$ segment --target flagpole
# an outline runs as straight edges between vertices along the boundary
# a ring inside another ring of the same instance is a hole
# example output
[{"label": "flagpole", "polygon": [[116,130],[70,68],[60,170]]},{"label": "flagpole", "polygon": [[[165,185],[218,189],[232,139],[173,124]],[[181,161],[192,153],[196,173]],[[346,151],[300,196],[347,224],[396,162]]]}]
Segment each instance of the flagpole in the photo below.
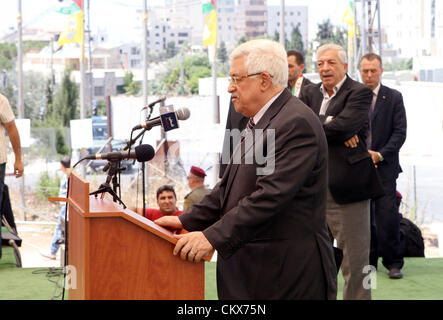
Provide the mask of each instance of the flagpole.
[{"label": "flagpole", "polygon": [[[22,31],[22,1],[18,0],[17,32],[18,38],[17,66],[18,80],[17,78],[18,96],[18,118],[23,120],[24,116],[23,78],[23,54]],[[21,204],[24,209],[26,207],[25,196],[25,175],[24,173],[20,179],[20,184]],[[23,210],[23,220],[26,220],[26,212],[27,211]]]},{"label": "flagpole", "polygon": [[[81,8],[82,12],[82,23],[80,53],[80,119],[85,119],[86,116],[85,111],[85,52],[84,29],[84,16],[83,3]],[[86,178],[86,168],[85,164],[82,164],[81,169],[82,176]],[[80,159],[82,156],[86,151],[83,147],[80,151]]]}]

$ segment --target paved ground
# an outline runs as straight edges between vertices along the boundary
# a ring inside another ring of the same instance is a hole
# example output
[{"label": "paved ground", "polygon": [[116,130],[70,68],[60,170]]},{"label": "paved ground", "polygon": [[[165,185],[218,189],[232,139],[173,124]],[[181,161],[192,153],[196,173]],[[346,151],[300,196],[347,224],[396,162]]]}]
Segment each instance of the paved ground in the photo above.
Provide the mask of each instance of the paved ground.
[{"label": "paved ground", "polygon": [[22,262],[22,268],[49,267],[61,267],[60,258],[61,249],[57,254],[57,259],[53,260],[43,257],[39,252],[49,252],[53,236],[53,231],[55,227],[34,225],[23,225],[17,224],[17,227],[19,235],[22,239],[22,246],[20,247],[20,251]]}]

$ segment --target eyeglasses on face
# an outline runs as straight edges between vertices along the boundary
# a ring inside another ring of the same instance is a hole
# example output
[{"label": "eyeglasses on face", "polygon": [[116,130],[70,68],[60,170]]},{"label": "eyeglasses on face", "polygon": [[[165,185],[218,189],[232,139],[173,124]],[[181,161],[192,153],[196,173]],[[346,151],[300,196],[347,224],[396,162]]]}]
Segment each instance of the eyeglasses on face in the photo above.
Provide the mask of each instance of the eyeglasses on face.
[{"label": "eyeglasses on face", "polygon": [[[258,73],[244,75],[242,76],[230,76],[230,77],[229,81],[231,85],[237,86],[239,82],[240,82],[244,79],[250,77],[259,75],[263,73],[264,72],[256,72]],[[271,78],[274,76],[270,75]]]}]

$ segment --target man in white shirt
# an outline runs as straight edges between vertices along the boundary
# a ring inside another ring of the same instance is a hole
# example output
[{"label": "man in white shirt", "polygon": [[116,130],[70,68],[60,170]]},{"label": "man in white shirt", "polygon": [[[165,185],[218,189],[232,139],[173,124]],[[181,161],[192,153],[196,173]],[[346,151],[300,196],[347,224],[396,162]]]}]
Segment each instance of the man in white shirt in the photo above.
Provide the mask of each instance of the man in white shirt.
[{"label": "man in white shirt", "polygon": [[317,61],[319,74],[322,81],[320,84],[308,86],[301,94],[300,99],[308,105],[320,117],[328,142],[328,162],[329,176],[327,214],[327,221],[332,237],[337,240],[337,247],[343,250],[342,273],[345,281],[343,299],[371,299],[370,287],[364,279],[368,275],[370,239],[370,199],[382,195],[383,190],[375,168],[365,144],[365,140],[367,132],[368,113],[372,97],[372,91],[362,84],[351,79],[347,74],[347,62],[346,51],[340,46],[333,44],[328,44],[320,47],[317,51]]}]

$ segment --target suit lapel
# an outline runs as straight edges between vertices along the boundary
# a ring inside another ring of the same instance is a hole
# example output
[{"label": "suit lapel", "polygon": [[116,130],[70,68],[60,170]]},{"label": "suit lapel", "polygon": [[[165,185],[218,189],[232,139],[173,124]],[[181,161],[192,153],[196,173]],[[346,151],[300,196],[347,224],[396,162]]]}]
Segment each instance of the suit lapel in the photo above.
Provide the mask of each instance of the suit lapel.
[{"label": "suit lapel", "polygon": [[313,94],[311,105],[312,110],[318,115],[319,114],[323,99],[323,96],[320,90],[321,82],[320,83],[315,85],[314,96]]},{"label": "suit lapel", "polygon": [[[287,89],[284,89],[280,95],[271,105],[259,121],[255,126],[253,130],[249,134],[253,135],[255,130],[258,129],[264,130],[268,127],[271,120],[281,109],[287,102],[292,96],[291,92]],[[241,162],[243,162],[245,155],[254,145],[254,143],[249,143],[243,153],[242,149],[245,144],[246,139],[238,145],[234,151],[229,164],[226,170],[227,172],[223,178],[226,178],[227,180],[226,186],[222,203],[222,207],[223,207],[229,194],[232,185],[240,164],[233,164],[232,162],[236,153],[241,151]]]},{"label": "suit lapel", "polygon": [[347,75],[346,74],[347,77],[345,81],[341,87],[332,99],[327,110],[325,114],[326,116],[335,115],[338,113],[336,109],[337,105],[341,108],[342,104],[337,104],[337,103],[337,100],[341,97],[345,96],[344,93],[348,91],[350,86],[351,86],[353,80]]}]

